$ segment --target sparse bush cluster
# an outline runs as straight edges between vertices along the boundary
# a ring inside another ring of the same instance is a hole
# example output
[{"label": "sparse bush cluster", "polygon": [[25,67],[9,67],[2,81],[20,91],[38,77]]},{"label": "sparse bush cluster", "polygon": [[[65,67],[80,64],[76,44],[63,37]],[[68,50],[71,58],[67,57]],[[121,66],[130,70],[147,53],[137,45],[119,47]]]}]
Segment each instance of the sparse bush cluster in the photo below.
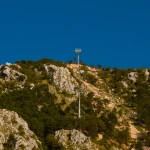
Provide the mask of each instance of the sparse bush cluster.
[{"label": "sparse bush cluster", "polygon": [[[142,68],[143,69],[128,69],[124,70],[115,68],[113,69],[103,69],[99,71],[99,77],[103,79],[107,85],[111,88],[113,92],[121,97],[123,97],[126,101],[125,100],[126,105],[125,106],[137,113],[137,115],[131,118],[134,123],[134,124],[138,125],[142,127],[146,127],[149,132],[150,130],[150,118],[148,117],[150,112],[150,100],[149,102],[150,94],[150,84],[149,79],[150,77],[147,77],[146,74],[146,69]],[[147,135],[144,137],[144,141],[143,139],[139,139],[139,140],[135,147],[138,149],[142,149],[142,145],[149,146],[150,142],[149,134],[145,134]],[[136,81],[134,82],[128,78],[128,74],[132,72],[136,72],[137,74]],[[124,87],[122,83],[120,82],[125,81],[127,85],[127,87]],[[117,136],[120,136],[120,133],[117,133]],[[150,71],[149,68],[147,71]],[[122,138],[117,138],[120,139]]]}]

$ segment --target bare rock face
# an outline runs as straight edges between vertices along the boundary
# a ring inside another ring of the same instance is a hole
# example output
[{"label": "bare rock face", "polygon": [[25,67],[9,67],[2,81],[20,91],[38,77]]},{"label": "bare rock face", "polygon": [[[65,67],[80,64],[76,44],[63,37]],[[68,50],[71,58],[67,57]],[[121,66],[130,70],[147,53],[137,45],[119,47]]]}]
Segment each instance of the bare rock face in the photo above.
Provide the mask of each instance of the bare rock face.
[{"label": "bare rock face", "polygon": [[71,94],[75,93],[74,92],[74,87],[77,87],[78,85],[78,83],[76,81],[71,75],[70,71],[66,68],[62,67],[58,67],[54,65],[48,65],[50,66],[44,65],[45,69],[50,77],[53,81],[56,86],[62,90],[63,90]]},{"label": "bare rock face", "polygon": [[[5,81],[14,80],[20,79],[19,78],[20,76],[24,76],[25,79],[27,77],[23,74],[15,70],[10,67],[12,65],[9,63],[4,64],[6,65],[1,65],[0,68],[0,73],[3,77],[4,76]],[[17,65],[15,65],[18,67],[21,67]]]},{"label": "bare rock face", "polygon": [[87,137],[81,132],[77,130],[58,130],[60,131],[56,131],[55,134],[55,139],[57,139],[59,143],[60,143],[64,146],[66,150],[71,150],[69,149],[76,150],[97,150],[100,148],[97,145],[92,143],[89,137]]},{"label": "bare rock face", "polygon": [[21,150],[19,149],[30,150],[35,149],[39,150],[40,148],[41,143],[37,138],[34,133],[30,130],[29,129],[27,124],[23,119],[18,116],[18,114],[12,111],[9,111],[5,109],[0,109],[0,150],[3,150],[5,145],[7,145],[10,140],[10,136],[13,143],[12,148],[15,150]]},{"label": "bare rock face", "polygon": [[121,81],[121,82],[125,88],[128,88],[128,85],[126,81]]},{"label": "bare rock face", "polygon": [[135,83],[137,79],[138,75],[137,72],[130,72],[128,75],[128,79],[133,81]]},{"label": "bare rock face", "polygon": [[148,80],[150,72],[149,74],[149,72],[147,68],[145,72],[146,80]]}]

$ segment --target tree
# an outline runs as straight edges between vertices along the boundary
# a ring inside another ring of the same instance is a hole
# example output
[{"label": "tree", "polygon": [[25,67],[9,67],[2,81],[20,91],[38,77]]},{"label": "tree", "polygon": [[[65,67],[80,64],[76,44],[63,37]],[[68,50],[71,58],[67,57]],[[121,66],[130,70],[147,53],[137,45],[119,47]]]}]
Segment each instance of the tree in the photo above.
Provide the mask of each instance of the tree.
[{"label": "tree", "polygon": [[143,150],[142,143],[139,141],[138,141],[135,146],[135,149],[138,150]]},{"label": "tree", "polygon": [[63,150],[64,149],[62,145],[59,143],[58,142],[54,137],[54,135],[52,134],[48,134],[45,139],[45,143],[49,150]]},{"label": "tree", "polygon": [[10,134],[6,143],[3,144],[4,148],[4,150],[14,150],[16,142],[17,141],[13,134]]},{"label": "tree", "polygon": [[98,64],[97,67],[97,68],[101,70],[102,69],[102,65]]}]

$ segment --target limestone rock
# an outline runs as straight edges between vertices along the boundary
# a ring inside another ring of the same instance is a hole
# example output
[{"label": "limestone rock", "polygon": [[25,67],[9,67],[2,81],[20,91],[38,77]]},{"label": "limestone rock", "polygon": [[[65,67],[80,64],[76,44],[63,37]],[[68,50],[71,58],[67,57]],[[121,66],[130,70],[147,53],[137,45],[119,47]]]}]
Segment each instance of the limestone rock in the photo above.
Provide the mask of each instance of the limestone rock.
[{"label": "limestone rock", "polygon": [[70,150],[68,149],[77,150],[97,150],[100,148],[97,145],[92,143],[89,137],[87,137],[81,132],[77,130],[58,130],[60,131],[56,131],[55,134],[55,139],[57,139],[59,143],[60,143],[66,148],[64,149]]},{"label": "limestone rock", "polygon": [[7,141],[10,135],[13,135],[15,139],[14,146],[14,150],[20,150],[22,146],[23,148],[24,146],[24,150],[32,150],[34,148],[39,150],[40,149],[39,145],[41,145],[41,143],[37,138],[34,133],[30,130],[29,129],[27,124],[23,119],[18,116],[18,114],[13,111],[11,111],[4,109],[0,109],[0,150],[2,150],[4,147],[3,143],[7,143]]},{"label": "limestone rock", "polygon": [[5,81],[16,80],[20,78],[18,77],[22,76],[20,75],[25,76],[25,78],[27,78],[26,75],[23,74],[15,70],[10,67],[11,64],[7,63],[5,64],[7,65],[1,65],[0,68],[0,73],[3,77],[4,76]]},{"label": "limestone rock", "polygon": [[35,86],[35,84],[33,83],[30,84],[30,89],[32,90]]},{"label": "limestone rock", "polygon": [[127,85],[126,81],[121,81],[121,82],[125,88],[128,88],[128,83]]},{"label": "limestone rock", "polygon": [[137,79],[138,75],[137,72],[130,72],[128,75],[128,79],[133,81],[135,83]]},{"label": "limestone rock", "polygon": [[54,84],[63,91],[63,90],[71,94],[75,93],[74,92],[74,88],[78,86],[78,83],[76,81],[71,75],[70,71],[66,68],[62,67],[58,67],[54,65],[49,65],[48,67],[45,63],[44,67],[50,77],[52,81],[53,79]]},{"label": "limestone rock", "polygon": [[19,89],[23,89],[25,87],[22,85],[17,85],[15,86]]},{"label": "limestone rock", "polygon": [[10,66],[13,64],[6,62],[5,65]]},{"label": "limestone rock", "polygon": [[150,72],[149,74],[149,72],[147,68],[145,72],[146,80],[148,80]]}]

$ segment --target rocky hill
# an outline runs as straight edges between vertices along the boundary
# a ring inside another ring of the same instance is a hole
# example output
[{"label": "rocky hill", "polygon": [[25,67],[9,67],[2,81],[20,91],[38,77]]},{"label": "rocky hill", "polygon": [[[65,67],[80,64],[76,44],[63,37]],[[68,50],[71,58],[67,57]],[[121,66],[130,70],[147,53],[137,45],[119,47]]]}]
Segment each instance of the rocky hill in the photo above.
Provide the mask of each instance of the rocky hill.
[{"label": "rocky hill", "polygon": [[[150,108],[150,73],[149,75],[150,69],[143,68],[139,69],[128,69],[106,68],[87,66],[84,64],[80,65],[80,73],[78,66],[73,63],[64,63],[55,61],[48,59],[43,59],[36,62],[32,61],[21,61],[14,64],[7,63],[4,65],[0,65],[0,105],[1,111],[0,115],[1,123],[1,150],[8,146],[15,149],[42,149],[46,150],[51,149],[85,149],[89,150],[93,149],[112,150],[118,149],[119,150],[135,149],[140,150],[145,149],[149,149],[150,145],[150,120],[149,116]],[[81,118],[78,118],[78,98],[80,92],[81,108]],[[8,144],[11,138],[15,142],[15,146],[12,144]],[[7,114],[5,118],[5,113]]]},{"label": "rocky hill", "polygon": [[12,148],[15,150],[24,149],[28,150],[29,149],[34,149],[38,150],[41,149],[41,143],[37,138],[35,134],[30,130],[29,129],[27,124],[23,119],[18,116],[18,114],[12,111],[9,111],[5,109],[1,109],[0,112],[0,149],[8,149]]}]

